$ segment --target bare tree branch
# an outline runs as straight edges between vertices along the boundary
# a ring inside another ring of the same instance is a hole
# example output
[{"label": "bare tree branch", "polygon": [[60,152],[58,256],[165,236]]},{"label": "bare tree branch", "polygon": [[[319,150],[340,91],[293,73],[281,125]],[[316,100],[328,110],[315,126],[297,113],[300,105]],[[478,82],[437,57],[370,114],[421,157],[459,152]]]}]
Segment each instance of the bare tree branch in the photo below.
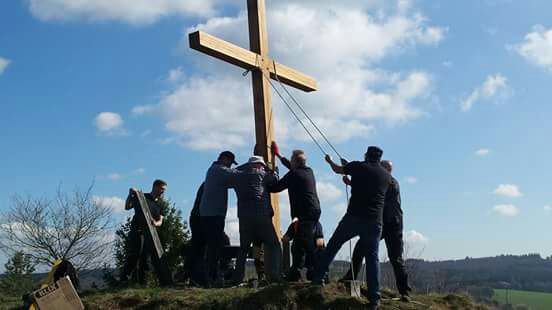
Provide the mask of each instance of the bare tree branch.
[{"label": "bare tree branch", "polygon": [[17,196],[13,197],[11,208],[0,218],[0,250],[9,255],[19,251],[27,253],[41,265],[50,265],[58,258],[70,260],[76,268],[80,270],[98,268],[105,262],[113,242],[113,229],[112,212],[109,206],[105,206],[99,201],[92,199],[93,184],[84,191],[75,190],[70,195],[59,189],[54,200],[39,198]]}]

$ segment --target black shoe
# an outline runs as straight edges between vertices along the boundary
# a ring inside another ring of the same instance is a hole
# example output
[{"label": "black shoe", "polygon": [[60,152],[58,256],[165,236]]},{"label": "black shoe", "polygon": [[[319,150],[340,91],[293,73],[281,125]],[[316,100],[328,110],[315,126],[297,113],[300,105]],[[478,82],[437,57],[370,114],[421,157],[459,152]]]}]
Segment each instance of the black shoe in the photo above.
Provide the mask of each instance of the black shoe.
[{"label": "black shoe", "polygon": [[400,301],[407,303],[409,303],[411,300],[410,296],[407,294],[401,294]]},{"label": "black shoe", "polygon": [[301,278],[301,273],[297,270],[295,269],[291,269],[287,275],[285,276],[285,280],[288,282],[298,282]]}]

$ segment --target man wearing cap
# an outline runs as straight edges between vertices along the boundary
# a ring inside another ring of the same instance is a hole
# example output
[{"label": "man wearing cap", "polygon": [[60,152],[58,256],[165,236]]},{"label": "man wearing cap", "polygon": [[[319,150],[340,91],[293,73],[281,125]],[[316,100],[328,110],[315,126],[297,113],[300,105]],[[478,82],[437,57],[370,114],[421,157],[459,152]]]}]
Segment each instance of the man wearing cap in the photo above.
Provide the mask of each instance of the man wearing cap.
[{"label": "man wearing cap", "polygon": [[220,285],[222,280],[219,271],[219,262],[223,246],[223,235],[228,204],[228,188],[235,188],[235,176],[240,172],[231,168],[232,164],[237,164],[233,153],[229,151],[223,151],[216,160],[207,171],[203,187],[203,191],[199,206],[200,221],[202,233],[207,246],[207,267],[208,285]]},{"label": "man wearing cap", "polygon": [[346,214],[341,220],[329,241],[325,252],[321,256],[320,263],[312,283],[321,284],[324,276],[327,272],[329,266],[344,243],[356,236],[360,236],[360,241],[363,246],[362,251],[366,261],[366,280],[368,288],[369,309],[377,309],[380,303],[379,284],[379,263],[378,252],[382,229],[382,222],[385,196],[391,180],[389,173],[381,166],[380,162],[383,152],[380,148],[371,145],[366,152],[364,161],[348,162],[341,158],[341,165],[334,163],[328,154],[325,159],[335,173],[351,176],[351,195]]},{"label": "man wearing cap", "polygon": [[[393,168],[392,162],[388,160],[384,160],[380,162],[382,166],[391,176],[391,182],[385,196],[385,201],[383,215],[383,228],[382,237],[385,241],[389,260],[393,268],[397,287],[402,301],[408,302],[410,300],[409,295],[410,288],[403,256],[404,249],[403,232],[403,212],[401,206],[401,202],[399,182],[391,175]],[[358,275],[362,265],[362,261],[364,257],[362,251],[363,246],[360,242],[356,242],[352,257],[352,265],[355,275]],[[341,280],[352,280],[352,270],[350,269]],[[344,176],[344,182],[350,185],[350,180]]]},{"label": "man wearing cap", "polygon": [[276,232],[272,224],[273,210],[270,204],[270,194],[267,187],[278,179],[272,172],[268,172],[263,157],[259,156],[254,156],[249,159],[247,164],[238,168],[241,172],[236,178],[236,190],[238,201],[238,210],[240,241],[240,251],[236,263],[236,269],[233,281],[239,283],[243,280],[244,274],[246,256],[252,243],[262,243],[265,254],[264,258],[265,260],[267,280],[272,282],[276,282],[280,280],[281,261],[282,255],[281,246]]},{"label": "man wearing cap", "polygon": [[317,264],[316,247],[313,242],[315,230],[321,214],[319,199],[317,193],[315,176],[312,169],[306,165],[307,158],[305,152],[301,150],[294,150],[290,161],[281,155],[276,144],[274,142],[272,146],[275,155],[290,171],[277,182],[270,186],[270,192],[280,192],[288,188],[290,204],[290,211],[292,219],[298,218],[297,231],[292,247],[292,265],[286,279],[289,281],[298,281],[301,277],[301,270],[305,265],[307,268],[307,278],[312,278],[313,268]]}]

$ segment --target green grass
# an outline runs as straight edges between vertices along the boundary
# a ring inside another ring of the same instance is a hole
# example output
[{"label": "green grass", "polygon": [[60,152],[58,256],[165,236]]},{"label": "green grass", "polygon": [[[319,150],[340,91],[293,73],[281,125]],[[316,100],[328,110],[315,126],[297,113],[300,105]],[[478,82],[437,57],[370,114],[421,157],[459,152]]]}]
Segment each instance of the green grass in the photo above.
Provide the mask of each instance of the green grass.
[{"label": "green grass", "polygon": [[[509,298],[509,303],[515,305],[520,305],[522,304],[527,306],[533,310],[547,310],[552,309],[552,294],[550,293],[531,292],[527,291],[508,290]],[[495,294],[494,299],[501,304],[505,304],[507,299],[506,298],[506,294],[507,290],[503,289],[495,289]]]},{"label": "green grass", "polygon": [[21,297],[9,297],[1,295],[0,296],[0,309],[7,309],[14,308],[22,306],[22,304]]},{"label": "green grass", "polygon": [[[290,309],[313,310],[323,309],[342,310],[366,309],[368,302],[365,298],[359,299],[348,296],[344,287],[333,283],[323,288],[302,284],[290,284],[288,285],[274,285],[258,290],[243,288],[215,289],[211,290],[178,288],[168,289],[125,289],[99,292],[83,296],[83,301],[87,309],[198,309],[238,310],[265,310]],[[392,292],[383,291],[382,310],[426,310],[430,308],[434,310],[455,309],[464,309],[485,310],[489,308],[474,304],[469,297],[458,295],[426,295],[414,296],[414,303],[403,303],[391,299],[395,296]]]}]

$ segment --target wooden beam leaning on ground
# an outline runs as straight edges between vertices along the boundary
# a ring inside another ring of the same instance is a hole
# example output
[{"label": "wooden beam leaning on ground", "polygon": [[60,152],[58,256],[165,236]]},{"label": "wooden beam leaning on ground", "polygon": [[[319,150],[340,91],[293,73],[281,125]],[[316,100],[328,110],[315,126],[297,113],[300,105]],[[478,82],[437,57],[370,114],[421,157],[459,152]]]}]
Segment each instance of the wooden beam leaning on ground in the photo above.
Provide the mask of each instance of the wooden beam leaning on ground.
[{"label": "wooden beam leaning on ground", "polygon": [[317,91],[317,84],[315,79],[307,75],[267,58],[262,57],[255,53],[220,39],[201,31],[197,31],[189,34],[189,43],[191,48],[240,67],[246,70],[250,70],[258,68],[264,68],[269,72],[272,79],[279,80],[285,84],[302,90],[308,92]]},{"label": "wooden beam leaning on ground", "polygon": [[152,222],[153,218],[150,211],[149,206],[143,192],[141,191],[136,191],[136,195],[141,209],[144,216],[146,220],[147,229],[152,240],[155,251],[158,258],[161,259],[164,254],[164,250],[158,235],[157,231]]}]

